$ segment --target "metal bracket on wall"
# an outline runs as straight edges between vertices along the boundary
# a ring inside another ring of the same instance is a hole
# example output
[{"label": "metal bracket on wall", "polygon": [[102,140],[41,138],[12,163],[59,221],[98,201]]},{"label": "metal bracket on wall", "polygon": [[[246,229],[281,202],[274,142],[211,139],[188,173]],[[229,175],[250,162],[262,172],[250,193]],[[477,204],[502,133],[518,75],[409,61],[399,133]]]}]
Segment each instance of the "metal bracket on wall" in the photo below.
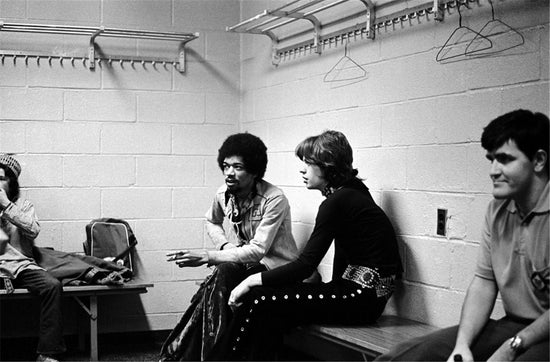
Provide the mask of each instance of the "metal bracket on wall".
[{"label": "metal bracket on wall", "polygon": [[[58,58],[62,64],[64,59],[69,59],[73,64],[75,59],[81,59],[84,65],[87,61],[89,70],[94,70],[97,62],[106,61],[110,63],[113,61],[124,62],[131,62],[152,63],[154,66],[156,63],[169,64],[173,64],[176,69],[181,72],[185,72],[185,44],[199,37],[199,33],[184,33],[121,29],[100,27],[90,27],[70,26],[37,24],[5,23],[0,20],[0,32],[11,32],[68,35],[90,36],[89,45],[86,53],[77,55],[49,54],[42,52],[29,52],[21,50],[0,50],[0,56],[3,63],[5,57],[12,57],[15,64],[17,57],[24,57],[26,62],[29,58],[35,58],[38,64],[41,58],[47,58],[51,62],[51,58]],[[179,54],[174,58],[146,57],[137,57],[126,56],[122,57],[112,56],[97,56],[96,41],[97,37],[129,38],[168,41],[176,41],[180,43]]]}]

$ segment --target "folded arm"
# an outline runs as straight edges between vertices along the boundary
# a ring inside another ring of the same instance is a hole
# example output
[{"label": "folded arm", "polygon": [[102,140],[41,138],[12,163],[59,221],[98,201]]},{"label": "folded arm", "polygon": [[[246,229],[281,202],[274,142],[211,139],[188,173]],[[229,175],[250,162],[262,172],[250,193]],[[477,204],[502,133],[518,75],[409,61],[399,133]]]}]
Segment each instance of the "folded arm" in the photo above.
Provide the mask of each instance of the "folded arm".
[{"label": "folded arm", "polygon": [[27,200],[22,201],[24,202],[18,203],[10,202],[2,211],[0,217],[8,221],[19,229],[22,234],[28,238],[35,239],[38,235],[40,231],[40,225],[37,218],[33,204]]}]

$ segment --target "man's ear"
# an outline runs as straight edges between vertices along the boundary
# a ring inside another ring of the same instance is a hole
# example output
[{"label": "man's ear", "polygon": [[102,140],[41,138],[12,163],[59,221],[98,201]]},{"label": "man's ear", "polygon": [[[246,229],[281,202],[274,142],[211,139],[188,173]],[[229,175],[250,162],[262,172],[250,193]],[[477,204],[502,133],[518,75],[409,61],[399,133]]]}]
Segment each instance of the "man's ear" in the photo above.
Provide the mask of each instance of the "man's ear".
[{"label": "man's ear", "polygon": [[542,172],[547,164],[548,155],[546,151],[539,149],[535,154],[533,158],[534,170],[536,172]]}]

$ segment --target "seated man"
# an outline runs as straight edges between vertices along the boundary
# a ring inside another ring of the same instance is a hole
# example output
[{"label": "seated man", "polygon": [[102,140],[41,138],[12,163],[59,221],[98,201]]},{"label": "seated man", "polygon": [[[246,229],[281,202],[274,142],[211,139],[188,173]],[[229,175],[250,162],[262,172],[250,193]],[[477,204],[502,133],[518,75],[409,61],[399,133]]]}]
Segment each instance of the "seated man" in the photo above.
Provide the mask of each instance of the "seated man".
[{"label": "seated man", "polygon": [[0,278],[4,278],[6,287],[14,286],[28,289],[31,293],[39,296],[41,301],[39,338],[37,350],[38,356],[37,361],[56,361],[55,355],[65,352],[66,348],[63,340],[61,306],[62,287],[61,283],[42,268],[38,266],[33,256],[34,240],[40,231],[40,227],[31,202],[19,199],[19,187],[18,178],[21,172],[21,166],[11,155],[0,155]]},{"label": "seated man", "polygon": [[[228,137],[219,150],[217,163],[225,178],[225,184],[218,189],[211,206],[206,215],[207,232],[218,250],[202,251],[185,250],[168,254],[168,261],[174,261],[181,267],[193,267],[206,264],[217,266],[192,299],[191,304],[162,347],[160,360],[208,360],[216,346],[226,329],[232,313],[227,303],[231,290],[249,275],[255,272],[272,269],[289,262],[297,257],[297,247],[291,232],[291,215],[288,200],[281,190],[263,179],[267,164],[267,149],[261,139],[249,133],[239,133]],[[224,230],[224,221],[229,227]]]},{"label": "seated man", "polygon": [[[487,210],[475,275],[466,293],[459,326],[443,329],[432,334],[405,342],[376,360],[426,361],[437,360],[549,361],[549,282],[550,278],[549,191],[549,120],[545,115],[524,110],[517,110],[495,118],[483,131],[481,143],[491,164],[490,174],[493,184],[493,199]],[[498,321],[490,319],[496,297],[500,291],[506,316]]]}]

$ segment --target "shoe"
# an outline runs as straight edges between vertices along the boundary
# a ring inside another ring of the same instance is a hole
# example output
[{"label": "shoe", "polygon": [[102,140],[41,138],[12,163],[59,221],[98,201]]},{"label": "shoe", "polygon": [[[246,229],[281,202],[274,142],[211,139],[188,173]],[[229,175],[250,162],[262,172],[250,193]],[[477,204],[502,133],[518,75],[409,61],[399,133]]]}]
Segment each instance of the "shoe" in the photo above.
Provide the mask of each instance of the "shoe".
[{"label": "shoe", "polygon": [[38,362],[58,362],[60,361],[52,357],[47,355],[39,354],[36,360]]}]

